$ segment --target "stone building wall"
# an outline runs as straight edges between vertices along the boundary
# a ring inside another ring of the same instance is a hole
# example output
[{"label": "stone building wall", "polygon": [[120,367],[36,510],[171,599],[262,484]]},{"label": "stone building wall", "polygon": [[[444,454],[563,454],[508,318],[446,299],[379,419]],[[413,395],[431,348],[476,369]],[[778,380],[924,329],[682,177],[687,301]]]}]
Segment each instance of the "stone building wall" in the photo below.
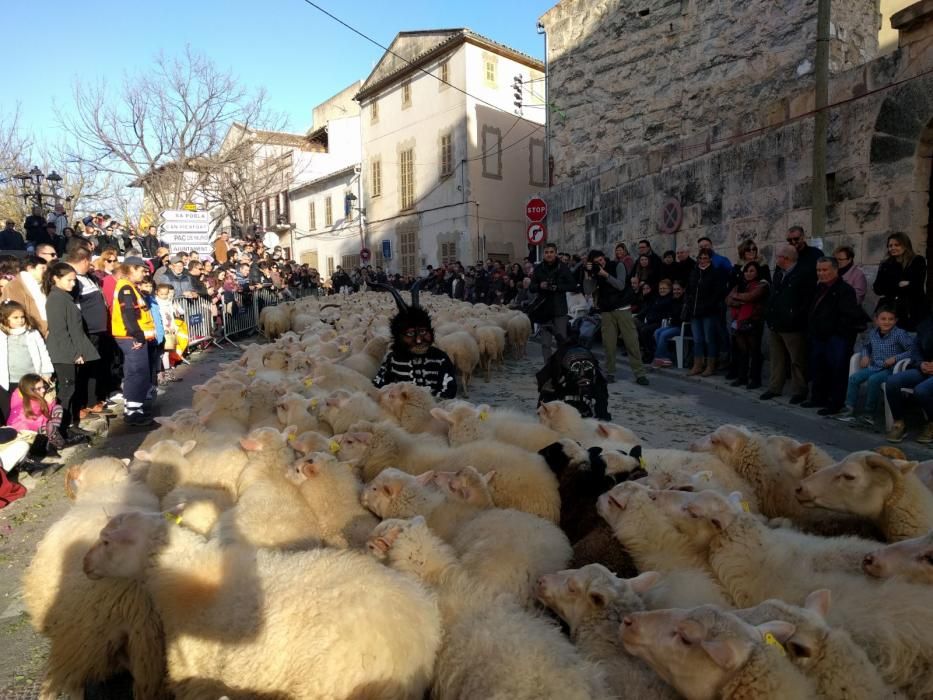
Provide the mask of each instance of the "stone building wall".
[{"label": "stone building wall", "polygon": [[[627,158],[648,148],[677,144],[688,150],[708,140],[716,141],[739,130],[758,129],[782,117],[774,112],[772,104],[793,89],[812,80],[816,26],[816,1],[808,0],[563,0],[542,17],[549,41],[549,88],[561,115],[555,119],[551,148],[557,180],[575,177],[585,169],[609,159]],[[846,9],[835,15],[831,53],[834,66],[840,70],[862,63],[877,52],[878,0],[845,0]]]},{"label": "stone building wall", "polygon": [[[652,240],[655,251],[671,250],[684,241],[695,249],[698,237],[708,235],[719,250],[732,257],[738,241],[753,237],[770,261],[775,243],[783,241],[788,225],[799,224],[810,228],[814,97],[811,79],[796,80],[775,80],[759,88],[760,101],[737,102],[733,108],[720,108],[721,118],[741,114],[739,125],[711,127],[703,137],[689,142],[673,140],[642,144],[625,156],[612,154],[608,143],[628,144],[623,136],[606,134],[597,140],[601,149],[570,169],[558,165],[567,152],[562,145],[551,149],[557,163],[555,183],[549,194],[549,234],[564,249],[576,252],[595,246],[608,248],[618,241]],[[858,261],[873,266],[883,257],[886,236],[893,231],[909,232],[919,253],[925,254],[933,132],[933,74],[933,27],[933,11],[919,20],[901,49],[833,76],[831,83],[827,181],[829,198],[827,230],[823,243],[827,251],[842,243],[853,245]],[[607,129],[604,120],[590,118],[590,124],[565,124],[555,120],[552,128],[559,145],[582,139],[580,135]],[[682,206],[683,222],[675,234],[660,233],[662,207],[672,197]],[[561,106],[563,91],[552,72],[551,99]],[[715,112],[698,107],[696,121],[715,118]],[[632,119],[632,133],[651,119],[639,117]],[[755,86],[739,87],[737,93],[750,94]]]}]

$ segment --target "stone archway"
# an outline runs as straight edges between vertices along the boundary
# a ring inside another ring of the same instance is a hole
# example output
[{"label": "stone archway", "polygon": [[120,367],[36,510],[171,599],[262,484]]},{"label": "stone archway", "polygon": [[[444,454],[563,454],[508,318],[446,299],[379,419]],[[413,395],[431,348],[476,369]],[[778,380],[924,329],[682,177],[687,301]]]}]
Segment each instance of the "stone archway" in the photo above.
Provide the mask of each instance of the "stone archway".
[{"label": "stone archway", "polygon": [[[929,262],[933,257],[933,236],[928,234],[933,228],[933,200],[930,195],[933,184],[933,76],[925,76],[892,89],[881,104],[875,121],[870,150],[871,178],[876,185],[898,199],[903,205],[889,211],[889,232],[902,231],[910,236],[917,252],[925,255]],[[933,299],[933,266],[928,266],[928,292]]]}]

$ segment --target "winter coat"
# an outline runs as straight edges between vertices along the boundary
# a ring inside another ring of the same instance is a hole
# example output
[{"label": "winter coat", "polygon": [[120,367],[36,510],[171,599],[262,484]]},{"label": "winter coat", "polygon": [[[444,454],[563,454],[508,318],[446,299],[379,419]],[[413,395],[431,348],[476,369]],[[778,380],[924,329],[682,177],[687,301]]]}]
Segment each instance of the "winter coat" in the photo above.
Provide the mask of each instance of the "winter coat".
[{"label": "winter coat", "polygon": [[788,273],[778,269],[775,273],[769,297],[765,317],[771,331],[783,333],[804,332],[807,327],[807,318],[814,285],[811,281],[812,277],[809,272],[801,269],[799,265],[795,265]]},{"label": "winter coat", "polygon": [[48,332],[48,328],[47,321],[42,318],[37,301],[29,291],[27,287],[18,274],[4,288],[2,294],[2,299],[16,302],[23,306],[27,317],[35,328],[45,337]]},{"label": "winter coat", "polygon": [[[23,399],[20,389],[15,389],[10,395],[10,410],[6,425],[17,430],[25,430],[39,432],[44,429],[49,420],[41,411],[39,400],[31,399],[31,411],[33,417],[26,417]],[[49,406],[50,413],[57,407],[58,403],[54,400]]]},{"label": "winter coat", "polygon": [[821,283],[817,286],[808,314],[808,334],[813,338],[824,340],[834,337],[841,337],[853,340],[858,333],[866,328],[868,317],[858,304],[854,290],[840,277],[829,285]]},{"label": "winter coat", "polygon": [[99,359],[99,354],[87,335],[80,312],[69,293],[53,286],[48,296],[46,306],[49,331],[46,341],[49,357],[53,363],[66,364],[73,364],[78,357],[82,357],[87,362]]},{"label": "winter coat", "polygon": [[[26,329],[25,334],[29,354],[32,361],[34,373],[47,376],[52,374],[54,370],[44,341],[40,333],[36,330]],[[8,337],[7,333],[0,331],[0,386],[6,389],[10,388],[8,345]]]},{"label": "winter coat", "polygon": [[630,275],[624,265],[620,265],[617,261],[609,261],[605,270],[609,275],[605,277],[598,274],[598,265],[593,262],[593,275],[585,275],[585,266],[580,269],[583,273],[583,287],[584,293],[593,294],[596,309],[603,313],[609,312],[631,305],[635,302],[635,295],[630,285]]},{"label": "winter coat", "polygon": [[740,323],[744,321],[760,321],[764,318],[767,298],[771,286],[765,280],[756,280],[752,282],[734,286],[727,297],[726,303],[730,310],[732,320]]},{"label": "winter coat", "polygon": [[711,265],[704,270],[697,266],[691,273],[686,294],[686,300],[683,313],[685,321],[714,316],[718,314],[727,291],[726,287],[727,275],[721,270]]},{"label": "winter coat", "polygon": [[682,311],[682,301],[677,301],[670,292],[664,296],[655,296],[642,312],[641,317],[642,322],[646,325],[652,325],[659,326],[665,319],[669,320],[675,316],[675,307],[679,307],[679,312],[676,316],[678,320]]},{"label": "winter coat", "polygon": [[868,285],[866,277],[860,266],[850,263],[848,267],[839,269],[839,275],[855,290],[857,302],[861,305],[867,293]]},{"label": "winter coat", "polygon": [[917,329],[917,333],[912,348],[909,366],[919,370],[922,362],[929,362],[933,361],[933,318],[928,318],[920,323]]},{"label": "winter coat", "polygon": [[[880,303],[896,308],[899,326],[909,331],[915,330],[918,324],[929,315],[930,305],[926,295],[926,260],[917,254],[905,269],[896,259],[888,258],[881,263],[873,287],[874,292],[880,296]],[[899,286],[902,281],[908,282],[907,286]]]},{"label": "winter coat", "polygon": [[[575,291],[578,285],[568,266],[558,260],[550,265],[545,262],[538,263],[532,274],[532,279],[530,287],[531,291],[545,297],[549,306],[547,316],[552,319],[567,315],[568,311],[566,293]],[[541,282],[547,282],[547,289],[541,289]]]}]

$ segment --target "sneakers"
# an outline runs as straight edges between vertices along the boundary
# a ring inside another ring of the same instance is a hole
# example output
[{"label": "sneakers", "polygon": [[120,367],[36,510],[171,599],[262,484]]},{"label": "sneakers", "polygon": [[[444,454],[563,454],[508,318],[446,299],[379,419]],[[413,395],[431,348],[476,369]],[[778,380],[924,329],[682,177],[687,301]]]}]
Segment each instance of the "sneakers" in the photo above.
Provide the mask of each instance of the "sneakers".
[{"label": "sneakers", "polygon": [[922,444],[928,444],[933,443],[933,422],[927,422],[927,423],[923,430],[916,438],[916,442]]},{"label": "sneakers", "polygon": [[865,425],[871,427],[875,427],[876,423],[875,418],[870,414],[865,414],[859,415],[859,421]]},{"label": "sneakers", "polygon": [[138,427],[149,426],[153,424],[154,422],[151,417],[147,416],[141,412],[135,412],[133,413],[124,415],[124,423],[129,426]]},{"label": "sneakers", "polygon": [[644,386],[648,386],[650,381],[646,378],[648,377],[641,376],[636,379],[636,383],[639,385]]},{"label": "sneakers", "polygon": [[840,413],[835,416],[835,419],[841,422],[847,423],[851,423],[855,422],[858,416],[853,408],[846,406]]},{"label": "sneakers", "polygon": [[906,434],[906,426],[903,420],[893,421],[893,423],[891,428],[885,436],[886,441],[894,443],[898,443],[902,442]]},{"label": "sneakers", "polygon": [[662,358],[657,358],[650,364],[655,368],[668,368],[673,366],[673,362],[670,360]]}]

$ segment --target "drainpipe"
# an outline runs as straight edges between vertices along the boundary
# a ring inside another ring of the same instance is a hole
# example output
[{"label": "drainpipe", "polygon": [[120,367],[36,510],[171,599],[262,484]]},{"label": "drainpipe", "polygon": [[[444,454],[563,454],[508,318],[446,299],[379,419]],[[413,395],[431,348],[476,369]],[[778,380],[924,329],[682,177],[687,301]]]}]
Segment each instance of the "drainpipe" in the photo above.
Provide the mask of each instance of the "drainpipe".
[{"label": "drainpipe", "polygon": [[543,23],[537,22],[537,33],[544,36],[544,56],[545,72],[544,76],[545,126],[545,141],[544,166],[546,178],[546,185],[549,189],[551,185],[550,150],[550,114],[549,99],[550,95],[549,86],[549,68],[548,45],[548,35]]},{"label": "drainpipe", "polygon": [[812,180],[812,204],[811,237],[820,238],[825,234],[826,224],[827,191],[826,182],[827,167],[826,160],[828,125],[829,63],[831,9],[831,0],[818,0],[816,61],[815,68],[815,109]]}]

